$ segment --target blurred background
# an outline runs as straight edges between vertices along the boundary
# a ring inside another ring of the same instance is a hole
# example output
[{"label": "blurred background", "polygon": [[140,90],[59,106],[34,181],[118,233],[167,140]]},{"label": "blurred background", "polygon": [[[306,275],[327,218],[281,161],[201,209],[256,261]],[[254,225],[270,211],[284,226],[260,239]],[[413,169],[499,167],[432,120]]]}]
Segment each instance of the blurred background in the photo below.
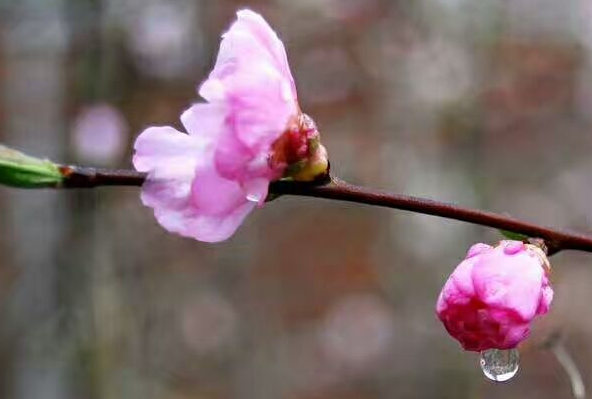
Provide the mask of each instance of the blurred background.
[{"label": "blurred background", "polygon": [[[530,340],[521,347],[521,372],[508,384],[492,384],[481,375],[476,354],[463,352],[435,318],[434,305],[442,284],[474,241],[496,242],[501,236],[490,229],[404,212],[314,199],[282,198],[253,213],[230,241],[213,246],[167,234],[140,203],[137,188],[108,188],[85,191],[22,191],[0,187],[0,397],[17,399],[124,398],[168,399],[483,398],[572,398],[569,376],[545,343],[557,335],[592,390],[591,255],[562,253],[553,258],[556,299],[550,315],[537,323]],[[502,212],[546,224],[588,231],[592,230],[592,3],[588,0],[284,0],[244,2],[225,0],[0,0],[0,141],[30,154],[83,165],[129,168],[132,141],[143,128],[156,124],[179,124],[179,114],[198,99],[195,88],[213,66],[221,33],[229,26],[237,9],[247,6],[263,14],[285,41],[303,110],[315,118],[330,154],[334,174],[352,182]]]}]

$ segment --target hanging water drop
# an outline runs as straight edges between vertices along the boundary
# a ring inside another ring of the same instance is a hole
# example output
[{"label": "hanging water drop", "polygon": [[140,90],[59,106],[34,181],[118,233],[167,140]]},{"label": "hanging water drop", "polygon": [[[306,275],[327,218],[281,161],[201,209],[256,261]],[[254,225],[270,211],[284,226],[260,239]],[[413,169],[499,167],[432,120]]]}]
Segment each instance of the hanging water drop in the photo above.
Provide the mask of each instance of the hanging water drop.
[{"label": "hanging water drop", "polygon": [[518,371],[519,367],[519,353],[517,349],[504,350],[494,349],[490,349],[480,353],[480,364],[484,375],[492,381],[501,382],[507,381],[514,377]]},{"label": "hanging water drop", "polygon": [[261,196],[257,194],[247,194],[246,197],[247,200],[251,202],[259,202],[261,198]]}]

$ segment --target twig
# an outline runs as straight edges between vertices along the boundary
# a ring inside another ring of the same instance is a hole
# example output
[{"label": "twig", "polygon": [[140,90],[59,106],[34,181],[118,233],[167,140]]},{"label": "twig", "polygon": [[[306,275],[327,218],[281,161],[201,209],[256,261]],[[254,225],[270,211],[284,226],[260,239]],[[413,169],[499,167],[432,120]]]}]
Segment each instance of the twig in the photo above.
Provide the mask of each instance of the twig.
[{"label": "twig", "polygon": [[559,363],[563,368],[569,379],[574,399],[585,399],[586,395],[586,391],[584,381],[581,373],[575,361],[568,351],[564,341],[564,336],[558,331],[553,333],[544,341],[540,347],[543,349],[550,350],[554,355]]},{"label": "twig", "polygon": [[570,380],[573,395],[575,399],[584,399],[586,395],[585,392],[585,387],[581,373],[576,364],[563,343],[559,341],[554,345],[551,348],[555,356],[564,369]]},{"label": "twig", "polygon": [[[391,193],[350,184],[336,178],[331,178],[326,181],[311,183],[300,183],[289,181],[280,181],[270,184],[270,193],[277,195],[290,195],[305,196],[337,200],[404,210],[447,218],[509,231],[544,240],[550,255],[563,250],[577,250],[592,252],[592,236],[567,231],[539,225],[496,213],[460,207],[453,204],[400,194]],[[64,177],[62,184],[54,188],[89,188],[101,186],[141,186],[145,180],[146,174],[130,170],[116,170],[71,166],[62,166],[60,169]]]}]

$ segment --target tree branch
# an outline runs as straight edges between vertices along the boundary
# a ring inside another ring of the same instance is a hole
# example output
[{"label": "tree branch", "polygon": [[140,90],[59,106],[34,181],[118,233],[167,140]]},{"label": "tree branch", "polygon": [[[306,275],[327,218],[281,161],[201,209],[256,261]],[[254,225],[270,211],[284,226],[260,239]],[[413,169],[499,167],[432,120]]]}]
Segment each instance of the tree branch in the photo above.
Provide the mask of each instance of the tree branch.
[{"label": "tree branch", "polygon": [[[453,204],[400,194],[395,194],[350,184],[336,178],[332,178],[322,182],[308,183],[300,183],[289,181],[280,181],[270,184],[270,193],[278,195],[295,195],[329,199],[392,208],[457,220],[479,225],[505,230],[544,240],[550,255],[563,250],[577,250],[592,252],[592,236],[567,231],[539,225],[496,213],[460,207]],[[145,180],[146,174],[130,170],[111,170],[72,166],[61,166],[60,170],[64,177],[62,184],[53,188],[89,188],[101,186],[141,186]]]}]

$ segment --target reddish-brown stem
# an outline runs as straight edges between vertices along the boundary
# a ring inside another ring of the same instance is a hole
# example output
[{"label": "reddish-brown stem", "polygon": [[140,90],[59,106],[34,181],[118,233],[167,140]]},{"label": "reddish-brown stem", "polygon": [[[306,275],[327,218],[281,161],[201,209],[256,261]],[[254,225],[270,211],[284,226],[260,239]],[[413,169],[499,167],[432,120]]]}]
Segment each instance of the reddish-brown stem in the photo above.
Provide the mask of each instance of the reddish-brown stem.
[{"label": "reddish-brown stem", "polygon": [[145,182],[146,174],[132,170],[117,170],[75,166],[61,166],[60,171],[64,178],[61,184],[57,188],[92,188],[102,186],[140,186]]},{"label": "reddish-brown stem", "polygon": [[[563,250],[577,250],[592,252],[592,236],[538,225],[508,216],[491,212],[465,208],[452,204],[433,200],[382,191],[353,185],[335,178],[323,182],[309,183],[300,183],[289,181],[283,181],[275,182],[270,185],[270,193],[278,195],[292,195],[313,197],[337,200],[404,210],[447,218],[509,231],[544,240],[550,255]],[[146,174],[130,170],[110,170],[69,166],[64,166],[61,170],[65,177],[60,187],[67,188],[90,188],[100,186],[141,186],[145,180]]]}]

